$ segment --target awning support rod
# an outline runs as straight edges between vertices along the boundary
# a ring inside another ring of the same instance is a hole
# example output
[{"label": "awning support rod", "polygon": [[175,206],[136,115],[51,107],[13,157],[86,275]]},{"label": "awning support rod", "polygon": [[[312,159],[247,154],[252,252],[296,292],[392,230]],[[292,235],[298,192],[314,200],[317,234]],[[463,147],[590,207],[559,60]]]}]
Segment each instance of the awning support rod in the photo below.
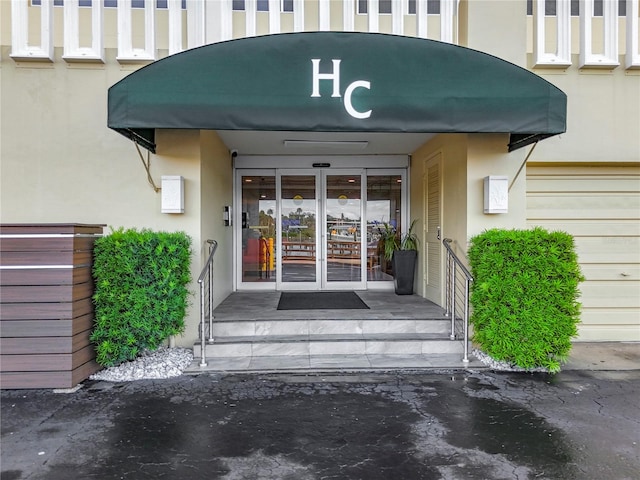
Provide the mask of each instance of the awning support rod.
[{"label": "awning support rod", "polygon": [[150,170],[150,153],[151,152],[147,151],[147,159],[146,162],[139,147],[137,143],[133,142],[147,173],[147,178],[149,183],[157,194],[161,189],[160,187],[157,187],[151,175]]},{"label": "awning support rod", "polygon": [[525,158],[519,169],[508,188],[508,192],[510,191],[512,187],[515,183],[520,174],[534,150],[537,145],[538,141],[536,141],[532,146],[529,152]]}]

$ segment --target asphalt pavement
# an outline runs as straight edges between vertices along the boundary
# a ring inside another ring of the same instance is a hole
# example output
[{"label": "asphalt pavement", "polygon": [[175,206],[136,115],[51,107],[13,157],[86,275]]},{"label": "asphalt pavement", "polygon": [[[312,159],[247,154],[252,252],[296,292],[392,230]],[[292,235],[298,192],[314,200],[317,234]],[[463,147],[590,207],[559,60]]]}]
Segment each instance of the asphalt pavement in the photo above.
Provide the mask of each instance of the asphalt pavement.
[{"label": "asphalt pavement", "polygon": [[500,373],[485,370],[401,371],[388,372],[265,374],[203,374],[163,380],[144,380],[126,383],[87,381],[75,392],[59,393],[49,390],[1,391],[1,480],[138,479],[310,480],[314,479],[521,479],[606,480],[639,479],[640,463],[640,370],[566,370],[556,375]]}]

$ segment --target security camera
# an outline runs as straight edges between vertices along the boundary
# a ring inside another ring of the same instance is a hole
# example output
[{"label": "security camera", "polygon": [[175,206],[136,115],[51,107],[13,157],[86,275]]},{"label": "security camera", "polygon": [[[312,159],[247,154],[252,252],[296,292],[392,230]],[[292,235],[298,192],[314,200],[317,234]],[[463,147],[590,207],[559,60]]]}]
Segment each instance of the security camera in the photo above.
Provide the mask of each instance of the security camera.
[{"label": "security camera", "polygon": [[234,158],[238,156],[238,150],[234,149],[233,150],[232,148],[231,153],[232,158]]}]

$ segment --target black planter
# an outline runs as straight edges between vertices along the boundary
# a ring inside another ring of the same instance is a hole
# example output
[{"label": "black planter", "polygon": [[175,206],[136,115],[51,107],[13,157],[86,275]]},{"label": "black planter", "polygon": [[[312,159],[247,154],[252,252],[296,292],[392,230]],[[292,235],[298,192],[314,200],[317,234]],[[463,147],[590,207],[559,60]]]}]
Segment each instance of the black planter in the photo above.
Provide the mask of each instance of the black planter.
[{"label": "black planter", "polygon": [[417,250],[395,250],[392,259],[392,264],[394,279],[395,293],[399,295],[409,295],[413,294],[414,286],[414,279],[417,256]]}]

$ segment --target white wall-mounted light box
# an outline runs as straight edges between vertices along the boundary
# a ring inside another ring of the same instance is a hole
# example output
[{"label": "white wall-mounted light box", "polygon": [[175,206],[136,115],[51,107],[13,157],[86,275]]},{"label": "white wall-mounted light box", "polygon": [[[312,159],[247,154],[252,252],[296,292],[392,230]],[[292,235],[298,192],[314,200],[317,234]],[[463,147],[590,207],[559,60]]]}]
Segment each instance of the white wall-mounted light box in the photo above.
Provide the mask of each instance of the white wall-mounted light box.
[{"label": "white wall-mounted light box", "polygon": [[484,178],[484,214],[493,214],[508,213],[508,176],[488,176]]},{"label": "white wall-mounted light box", "polygon": [[172,175],[174,176],[161,176],[161,213],[184,213],[184,177]]}]

